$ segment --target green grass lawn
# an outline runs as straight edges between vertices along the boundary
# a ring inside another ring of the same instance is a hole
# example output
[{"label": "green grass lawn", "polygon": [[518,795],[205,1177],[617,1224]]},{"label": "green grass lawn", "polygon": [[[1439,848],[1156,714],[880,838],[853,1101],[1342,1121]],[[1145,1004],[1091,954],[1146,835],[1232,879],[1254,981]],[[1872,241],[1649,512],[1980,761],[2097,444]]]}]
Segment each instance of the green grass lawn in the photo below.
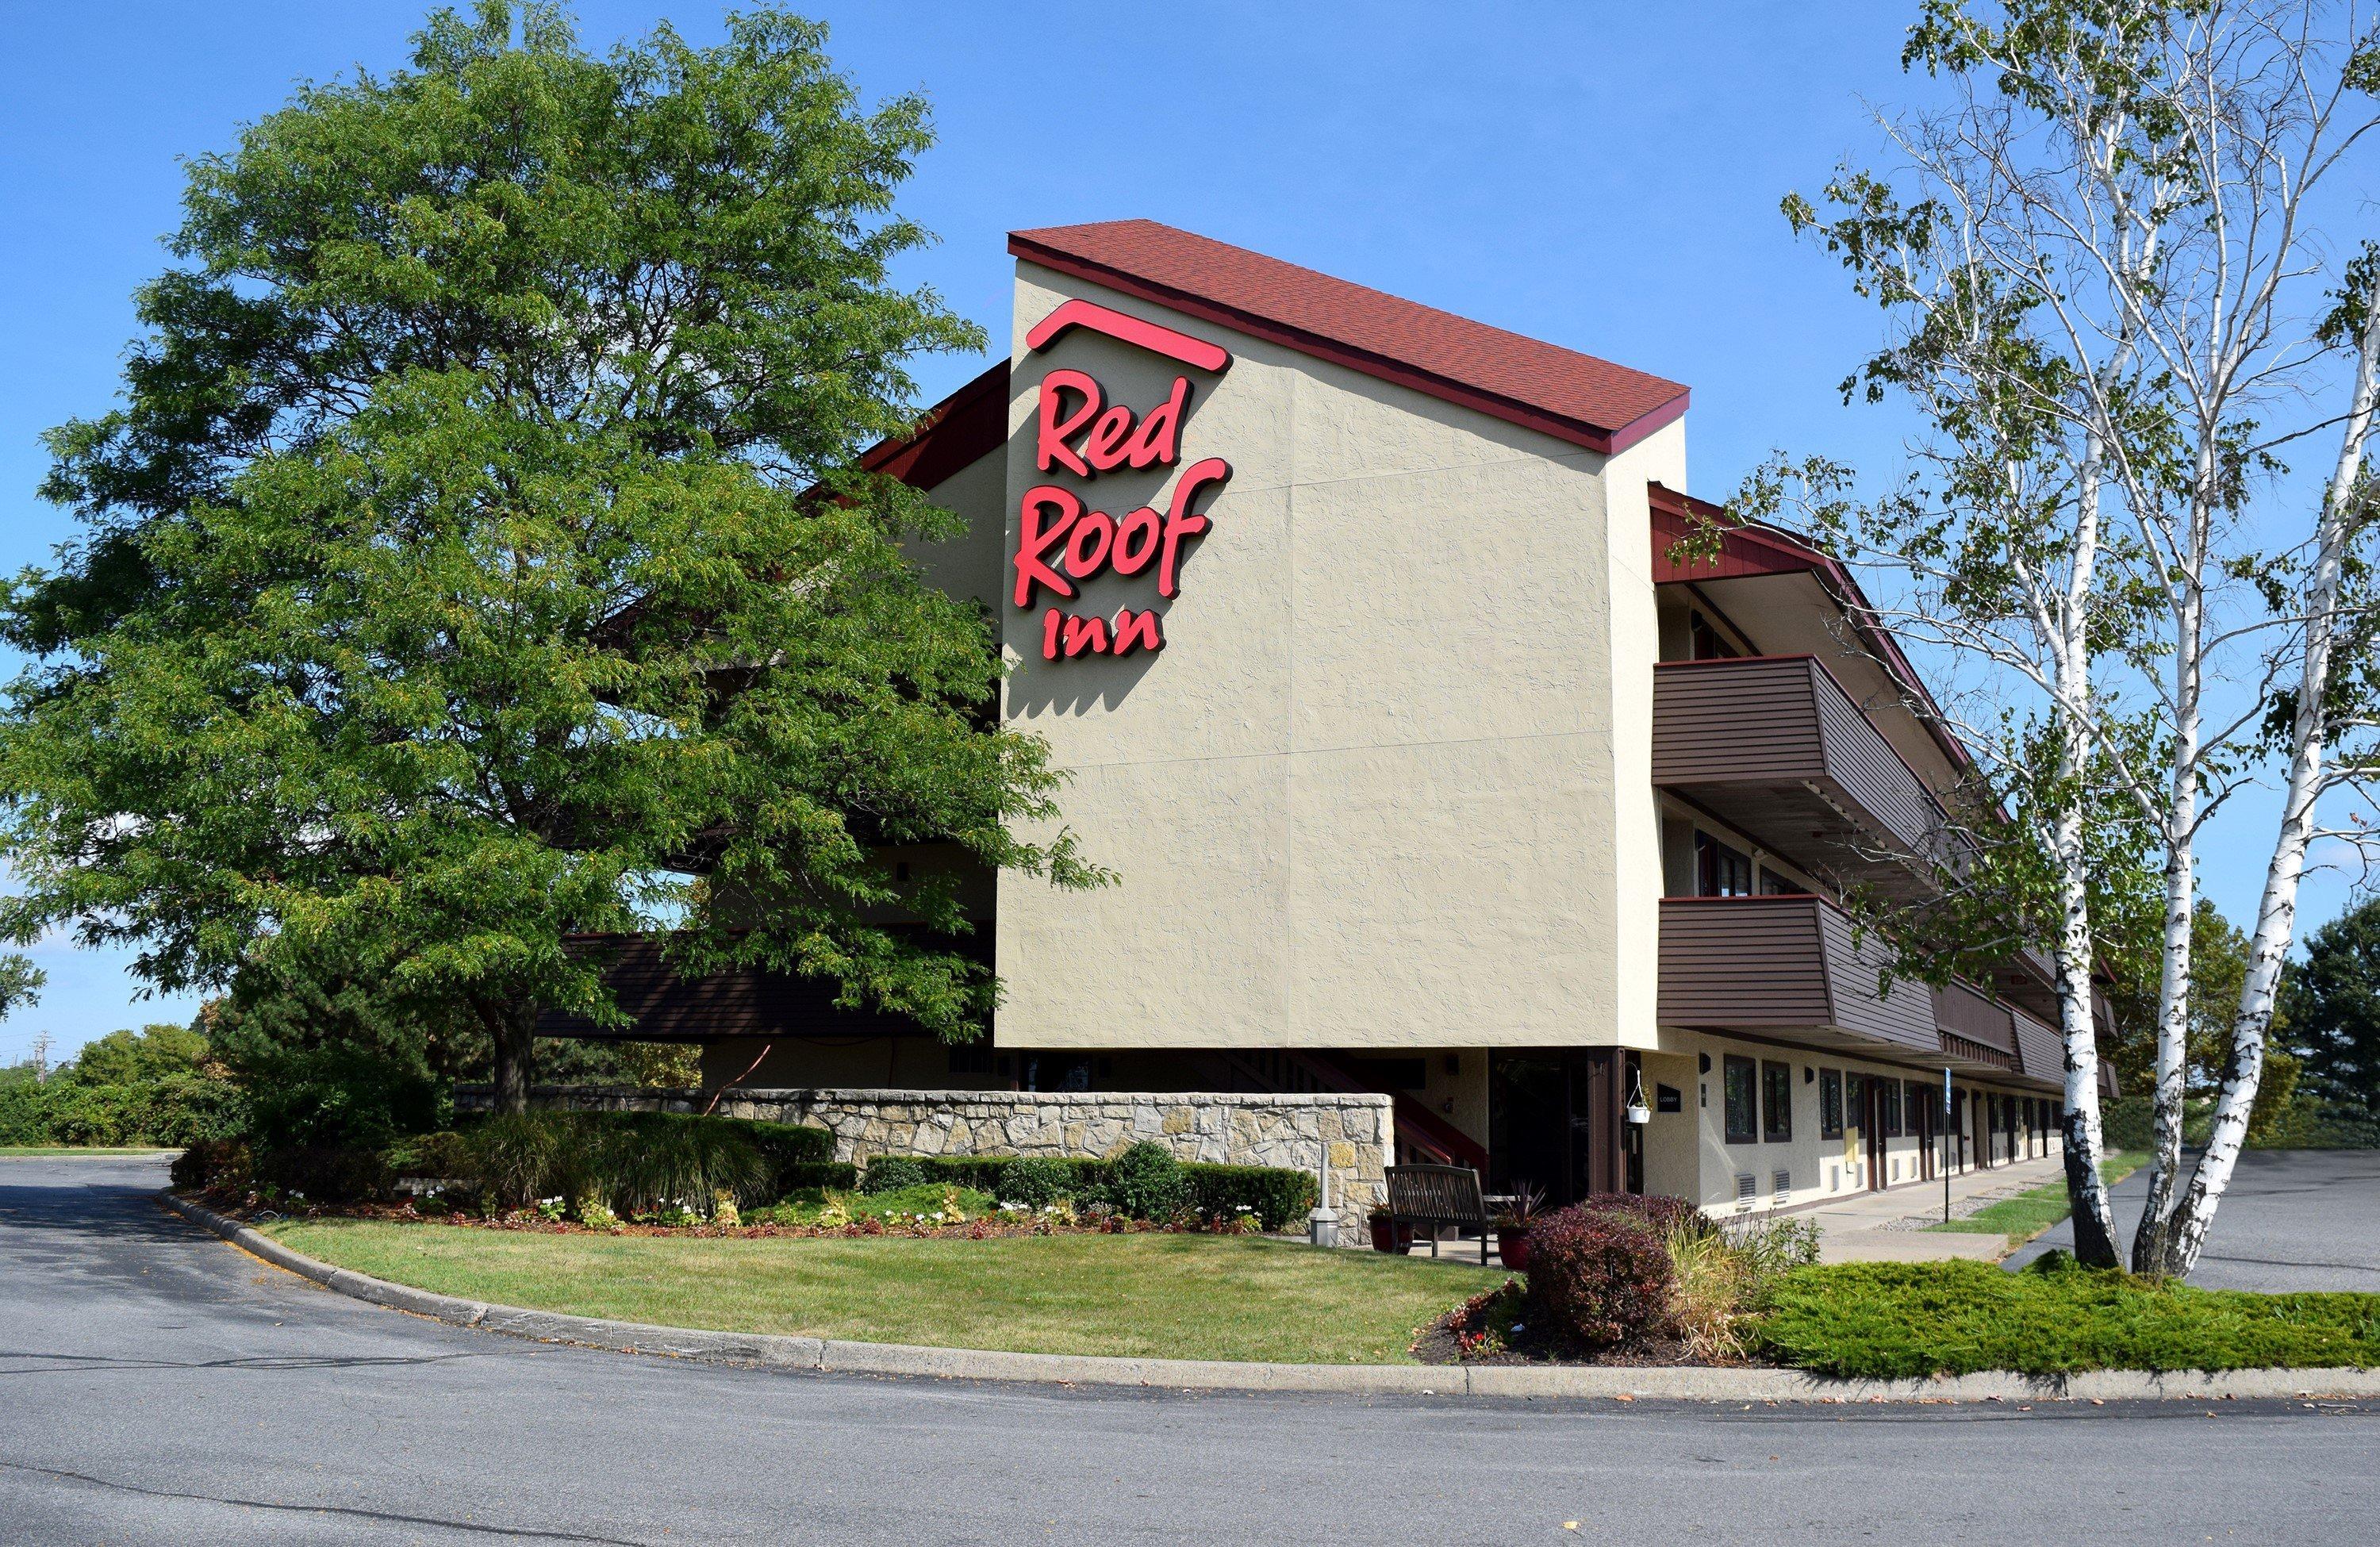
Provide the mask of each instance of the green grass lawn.
[{"label": "green grass lawn", "polygon": [[[1990,1204],[1969,1217],[1930,1224],[1927,1229],[1939,1232],[2004,1235],[2011,1251],[2064,1220],[2070,1212],[2066,1183],[2062,1175],[2057,1180]],[[2141,1153],[2120,1152],[2108,1156],[2103,1163],[2103,1175],[2110,1188],[2127,1177],[2147,1159]]]},{"label": "green grass lawn", "polygon": [[127,1147],[67,1146],[0,1146],[0,1159],[92,1156],[145,1156],[173,1152],[173,1147],[145,1146]]},{"label": "green grass lawn", "polygon": [[934,1346],[1057,1353],[1295,1362],[1412,1363],[1407,1348],[1417,1329],[1508,1274],[1449,1262],[1246,1237],[1163,1234],[998,1237],[981,1240],[905,1237],[679,1237],[509,1233],[439,1224],[317,1220],[273,1224],[271,1232],[299,1251],[362,1273],[446,1294],[534,1309],[666,1325]]},{"label": "green grass lawn", "polygon": [[1851,1377],[1896,1378],[2000,1370],[2042,1375],[2098,1368],[2211,1371],[2252,1367],[2380,1367],[2380,1294],[2264,1294],[2203,1290],[2076,1268],[2059,1253],[2014,1274],[1993,1264],[1968,1261],[1848,1264],[1796,1270],[1780,1287],[1756,1334],[1768,1358],[1818,1373]]}]

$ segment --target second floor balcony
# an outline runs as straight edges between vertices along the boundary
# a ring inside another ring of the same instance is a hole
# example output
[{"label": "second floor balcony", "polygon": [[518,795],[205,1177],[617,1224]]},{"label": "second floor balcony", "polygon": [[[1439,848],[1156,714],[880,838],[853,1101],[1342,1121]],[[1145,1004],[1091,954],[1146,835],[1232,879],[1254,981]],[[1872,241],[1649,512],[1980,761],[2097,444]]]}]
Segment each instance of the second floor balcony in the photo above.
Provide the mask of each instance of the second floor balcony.
[{"label": "second floor balcony", "polygon": [[1815,656],[1706,658],[1660,664],[1655,674],[1653,783],[1701,806],[1792,865],[1846,886],[1867,883],[1893,895],[1918,896],[1934,889],[1933,872],[1947,852],[1946,818],[1935,796]]},{"label": "second floor balcony", "polygon": [[1891,957],[1883,943],[1823,897],[1800,895],[1669,897],[1661,903],[1658,981],[1658,1018],[1665,1025],[1775,1040],[1954,1070],[1966,1076],[2055,1084],[2063,1078],[2063,1048],[2057,1029],[2016,1005],[1959,982],[1937,990],[1912,979],[1886,980]]}]

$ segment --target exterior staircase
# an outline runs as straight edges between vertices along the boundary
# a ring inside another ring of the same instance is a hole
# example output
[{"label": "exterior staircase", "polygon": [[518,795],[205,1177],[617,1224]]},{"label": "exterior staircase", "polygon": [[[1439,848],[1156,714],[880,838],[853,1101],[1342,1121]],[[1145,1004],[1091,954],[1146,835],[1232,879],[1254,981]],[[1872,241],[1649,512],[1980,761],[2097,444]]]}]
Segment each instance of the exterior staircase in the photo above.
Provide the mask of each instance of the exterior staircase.
[{"label": "exterior staircase", "polygon": [[1288,1094],[1331,1093],[1378,1093],[1390,1096],[1398,1162],[1466,1165],[1486,1173],[1488,1153],[1477,1141],[1409,1094],[1363,1080],[1343,1064],[1325,1053],[1293,1049],[1233,1049],[1221,1051],[1222,1061],[1241,1080],[1261,1091]]}]

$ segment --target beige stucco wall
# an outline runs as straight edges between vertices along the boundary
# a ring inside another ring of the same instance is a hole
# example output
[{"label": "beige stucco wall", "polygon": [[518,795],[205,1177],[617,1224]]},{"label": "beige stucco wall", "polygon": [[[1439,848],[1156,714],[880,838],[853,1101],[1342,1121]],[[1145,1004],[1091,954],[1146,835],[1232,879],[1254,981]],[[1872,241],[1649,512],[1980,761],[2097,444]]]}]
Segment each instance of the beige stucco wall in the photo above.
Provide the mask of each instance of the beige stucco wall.
[{"label": "beige stucco wall", "polygon": [[[1121,883],[1091,894],[1062,894],[1029,877],[1001,877],[998,967],[1008,987],[996,1040],[1007,1047],[1652,1045],[1658,842],[1648,770],[1654,625],[1645,481],[1682,482],[1683,430],[1675,424],[1615,459],[1029,264],[1019,264],[1005,508],[1011,552],[1018,497],[1033,483],[1056,481],[1112,515],[1162,501],[1179,467],[1216,455],[1233,465],[1171,604],[1157,600],[1151,576],[1098,578],[1067,611],[1111,616],[1119,604],[1160,607],[1168,646],[1157,655],[1042,661],[1039,613],[1001,603],[1009,652],[1008,722],[1046,737],[1069,777],[1063,820]],[[1040,378],[1054,366],[1087,370],[1138,412],[1162,400],[1173,363],[1078,328],[1038,356],[1021,347],[1030,325],[1076,294],[1223,344],[1236,359],[1220,379],[1195,372],[1177,468],[1073,481],[1033,467],[1033,418]]]},{"label": "beige stucco wall", "polygon": [[967,524],[965,532],[936,540],[912,539],[904,549],[927,581],[947,592],[994,606],[999,604],[1005,568],[1002,516],[1006,504],[1007,455],[1004,446],[972,462],[927,492],[929,502],[957,516]]}]

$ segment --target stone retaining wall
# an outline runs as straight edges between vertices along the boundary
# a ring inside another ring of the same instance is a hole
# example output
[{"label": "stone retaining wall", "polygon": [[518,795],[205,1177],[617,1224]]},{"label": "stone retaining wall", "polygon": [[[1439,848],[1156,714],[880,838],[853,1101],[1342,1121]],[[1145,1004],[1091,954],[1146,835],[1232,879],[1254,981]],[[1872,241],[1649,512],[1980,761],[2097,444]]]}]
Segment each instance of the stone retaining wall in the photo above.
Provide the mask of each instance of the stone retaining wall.
[{"label": "stone retaining wall", "polygon": [[[1328,1161],[1330,1204],[1341,1212],[1343,1245],[1366,1245],[1370,1209],[1385,1201],[1384,1167],[1394,1163],[1391,1099],[1373,1093],[1057,1092],[821,1088],[736,1090],[719,1102],[719,1115],[823,1127],[835,1137],[835,1158],[861,1163],[877,1155],[1030,1155],[1063,1158],[1108,1158],[1137,1139],[1156,1139],[1185,1162],[1278,1166],[1315,1173]],[[535,1104],[587,1110],[698,1110],[698,1094],[616,1088],[538,1088]]]}]

